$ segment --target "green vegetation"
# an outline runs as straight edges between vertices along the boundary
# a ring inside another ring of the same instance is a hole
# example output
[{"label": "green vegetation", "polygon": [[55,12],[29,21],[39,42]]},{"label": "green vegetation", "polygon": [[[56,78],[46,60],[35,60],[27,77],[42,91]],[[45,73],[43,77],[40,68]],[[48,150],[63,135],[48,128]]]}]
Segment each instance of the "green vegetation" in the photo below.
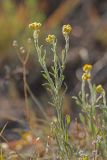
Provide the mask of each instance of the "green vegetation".
[{"label": "green vegetation", "polygon": [[[107,108],[105,91],[101,85],[96,86],[91,83],[91,75],[92,65],[86,63],[83,67],[82,83],[81,90],[78,97],[73,97],[75,100],[77,105],[81,108],[81,112],[79,115],[80,123],[76,121],[74,128],[74,135],[70,135],[68,130],[70,125],[71,121],[70,115],[64,116],[63,111],[63,102],[66,90],[66,84],[65,86],[65,90],[63,94],[61,89],[64,82],[64,71],[66,63],[66,60],[69,48],[69,35],[73,28],[69,25],[63,25],[62,31],[65,41],[65,46],[60,55],[60,57],[58,53],[57,44],[57,39],[55,35],[48,35],[45,40],[49,44],[51,53],[52,61],[51,70],[48,70],[47,65],[47,52],[44,46],[40,43],[39,39],[41,24],[36,22],[29,25],[29,28],[33,29],[33,35],[36,51],[38,56],[38,60],[42,68],[42,74],[45,79],[46,83],[44,84],[49,92],[51,96],[51,101],[49,102],[54,108],[56,116],[53,120],[47,120],[51,130],[48,137],[44,137],[44,148],[40,138],[33,139],[33,135],[32,132],[26,135],[22,136],[23,141],[20,142],[17,147],[21,147],[22,144],[30,143],[30,145],[34,146],[35,150],[33,154],[27,158],[31,159],[35,159],[40,160],[40,159],[47,160],[55,159],[62,160],[107,160],[107,128],[106,130],[107,124]],[[30,121],[30,116],[28,112],[28,104],[27,93],[28,87],[26,79],[25,68],[26,70],[26,64],[29,58],[29,53],[24,58],[18,53],[19,58],[23,65],[23,80],[24,84],[25,100],[26,112],[27,120]],[[18,159],[27,159],[19,152],[15,158]],[[5,158],[5,152],[1,152],[1,160]],[[46,129],[49,130],[48,126],[45,125]],[[11,159],[15,159],[12,156]]]}]

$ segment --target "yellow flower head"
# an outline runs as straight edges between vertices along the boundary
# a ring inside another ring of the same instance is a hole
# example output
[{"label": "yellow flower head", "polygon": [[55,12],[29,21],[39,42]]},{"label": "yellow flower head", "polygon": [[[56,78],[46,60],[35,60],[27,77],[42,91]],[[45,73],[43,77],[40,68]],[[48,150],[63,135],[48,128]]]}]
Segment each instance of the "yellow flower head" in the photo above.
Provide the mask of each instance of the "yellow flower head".
[{"label": "yellow flower head", "polygon": [[88,155],[84,155],[82,159],[83,160],[89,160],[89,159]]},{"label": "yellow flower head", "polygon": [[90,74],[87,73],[83,73],[82,78],[82,80],[88,81],[87,80],[91,79],[91,78]]},{"label": "yellow flower head", "polygon": [[48,36],[45,40],[47,41],[45,42],[52,43],[55,41],[55,35],[48,35]]},{"label": "yellow flower head", "polygon": [[42,24],[40,23],[35,22],[30,24],[29,23],[29,28],[35,30],[39,30],[41,28]]},{"label": "yellow flower head", "polygon": [[92,65],[88,64],[85,64],[83,67],[83,71],[86,72],[88,72],[92,70]]},{"label": "yellow flower head", "polygon": [[98,93],[102,93],[104,90],[102,86],[103,85],[98,85],[96,88],[96,92]]},{"label": "yellow flower head", "polygon": [[68,25],[63,25],[62,32],[64,35],[68,35],[72,30],[72,29],[71,25],[67,24]]}]

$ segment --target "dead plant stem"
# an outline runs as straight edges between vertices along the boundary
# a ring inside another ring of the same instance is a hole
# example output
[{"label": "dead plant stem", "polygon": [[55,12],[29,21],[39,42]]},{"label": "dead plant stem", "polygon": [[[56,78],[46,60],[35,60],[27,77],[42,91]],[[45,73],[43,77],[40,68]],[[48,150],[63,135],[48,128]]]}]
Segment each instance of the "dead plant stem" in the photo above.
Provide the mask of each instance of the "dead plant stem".
[{"label": "dead plant stem", "polygon": [[23,79],[24,89],[25,103],[25,114],[28,121],[29,122],[30,115],[29,114],[29,109],[28,100],[27,89],[27,85],[26,72],[26,65],[27,64],[23,63]]}]

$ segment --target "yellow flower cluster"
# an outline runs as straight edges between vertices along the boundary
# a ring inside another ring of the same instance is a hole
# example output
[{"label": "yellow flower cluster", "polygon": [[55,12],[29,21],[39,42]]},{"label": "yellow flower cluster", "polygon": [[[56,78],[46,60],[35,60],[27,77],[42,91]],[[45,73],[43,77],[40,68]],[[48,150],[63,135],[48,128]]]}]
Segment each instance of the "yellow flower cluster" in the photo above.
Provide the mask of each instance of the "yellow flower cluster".
[{"label": "yellow flower cluster", "polygon": [[45,42],[52,43],[55,41],[55,35],[48,35],[48,36],[45,40],[47,41]]},{"label": "yellow flower cluster", "polygon": [[88,64],[86,64],[83,66],[83,70],[84,72],[82,76],[82,80],[86,80],[84,81],[91,79],[90,71],[92,70],[92,65]]},{"label": "yellow flower cluster", "polygon": [[40,23],[35,22],[30,24],[29,23],[29,28],[35,30],[39,30],[41,28],[42,24]]},{"label": "yellow flower cluster", "polygon": [[88,72],[92,70],[92,65],[88,64],[85,64],[83,67],[83,71],[86,72]]},{"label": "yellow flower cluster", "polygon": [[87,80],[91,79],[91,77],[89,73],[83,73],[82,78],[82,80]]},{"label": "yellow flower cluster", "polygon": [[82,156],[78,159],[81,160],[89,160],[89,156],[87,155],[79,155]]},{"label": "yellow flower cluster", "polygon": [[88,155],[84,155],[82,158],[82,160],[89,160],[89,159]]},{"label": "yellow flower cluster", "polygon": [[103,89],[102,85],[98,85],[96,88],[96,92],[99,93],[103,93],[104,89]]},{"label": "yellow flower cluster", "polygon": [[72,30],[72,29],[71,25],[67,24],[68,25],[63,25],[62,31],[63,35],[68,35]]}]

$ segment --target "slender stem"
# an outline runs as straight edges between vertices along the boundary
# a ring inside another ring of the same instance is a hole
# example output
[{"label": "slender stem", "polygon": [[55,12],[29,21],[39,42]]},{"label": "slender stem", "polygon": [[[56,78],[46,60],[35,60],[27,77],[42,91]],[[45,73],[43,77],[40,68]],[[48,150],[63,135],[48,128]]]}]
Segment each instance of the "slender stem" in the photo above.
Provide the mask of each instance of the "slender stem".
[{"label": "slender stem", "polygon": [[83,107],[85,107],[85,81],[82,81],[82,85],[81,89],[82,93],[82,99]]},{"label": "slender stem", "polygon": [[92,107],[94,105],[94,101],[93,88],[90,80],[88,80],[89,87],[90,91],[91,101]]},{"label": "slender stem", "polygon": [[23,65],[23,79],[24,89],[25,103],[25,114],[27,118],[28,122],[30,117],[29,112],[29,107],[28,100],[27,89],[27,85],[26,72],[26,66],[24,62]]},{"label": "slender stem", "polygon": [[106,107],[106,100],[105,91],[103,91],[103,99],[104,107]]},{"label": "slender stem", "polygon": [[65,36],[66,45],[65,43],[65,62],[66,64],[66,60],[69,48],[69,38],[68,34],[66,38]]}]

